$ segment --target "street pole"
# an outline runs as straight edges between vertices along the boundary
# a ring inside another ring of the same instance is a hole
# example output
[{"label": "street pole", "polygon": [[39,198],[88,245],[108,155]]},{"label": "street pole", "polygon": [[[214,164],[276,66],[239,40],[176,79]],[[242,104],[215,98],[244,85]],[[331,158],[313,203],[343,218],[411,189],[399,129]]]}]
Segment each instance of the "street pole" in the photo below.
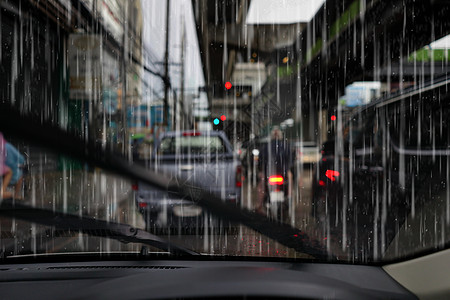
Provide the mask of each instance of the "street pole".
[{"label": "street pole", "polygon": [[182,122],[181,123],[183,128],[181,129],[185,129],[186,119],[187,119],[185,114],[184,113],[184,99],[185,101],[184,92],[184,86],[185,88],[184,82],[184,78],[185,66],[184,61],[185,41],[184,18],[184,14],[182,14],[181,21],[181,28],[182,32],[181,37],[181,56],[180,60],[181,66],[181,83],[180,81],[181,86],[180,101],[179,105],[180,109],[180,117],[182,118]]},{"label": "street pole", "polygon": [[166,0],[166,31],[165,50],[164,67],[165,65],[164,84],[165,88],[164,89],[164,97],[163,120],[163,124],[166,128],[168,125],[168,113],[169,107],[168,103],[169,99],[169,61],[168,63],[169,57],[169,24],[170,4],[170,0]]},{"label": "street pole", "polygon": [[127,55],[126,38],[128,33],[127,20],[127,13],[128,3],[124,1],[123,14],[123,26],[122,49],[122,95],[121,99],[122,121],[122,126],[123,130],[122,132],[123,136],[122,147],[122,153],[125,154],[128,148],[129,136],[128,138],[127,121],[127,98],[126,94],[127,92],[126,63],[127,65],[126,59]]}]

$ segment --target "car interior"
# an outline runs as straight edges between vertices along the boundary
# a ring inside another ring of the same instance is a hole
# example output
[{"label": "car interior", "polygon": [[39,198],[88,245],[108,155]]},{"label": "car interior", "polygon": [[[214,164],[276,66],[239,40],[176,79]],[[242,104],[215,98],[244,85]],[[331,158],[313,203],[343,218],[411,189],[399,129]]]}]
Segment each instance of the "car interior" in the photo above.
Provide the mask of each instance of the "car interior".
[{"label": "car interior", "polygon": [[425,299],[450,299],[450,30],[450,0],[174,0],[0,0],[0,299]]}]

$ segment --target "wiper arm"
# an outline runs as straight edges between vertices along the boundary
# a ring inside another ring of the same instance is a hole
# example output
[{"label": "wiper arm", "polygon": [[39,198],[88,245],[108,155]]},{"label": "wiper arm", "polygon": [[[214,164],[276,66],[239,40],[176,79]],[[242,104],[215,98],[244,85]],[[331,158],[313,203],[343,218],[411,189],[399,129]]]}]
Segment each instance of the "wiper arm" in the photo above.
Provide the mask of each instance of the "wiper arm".
[{"label": "wiper arm", "polygon": [[0,102],[0,130],[4,133],[11,134],[42,145],[48,148],[84,161],[96,166],[135,180],[144,182],[154,187],[177,195],[181,198],[191,201],[207,210],[217,217],[242,224],[296,251],[310,255],[315,258],[326,261],[334,259],[318,241],[310,239],[307,234],[287,224],[280,223],[244,208],[240,208],[230,203],[225,202],[219,197],[189,182],[184,181],[175,177],[170,179],[161,174],[139,165],[133,164],[124,158],[104,149],[93,141],[87,142],[72,133],[65,131],[48,121],[43,121],[39,118],[34,118],[30,115],[23,115],[9,105]]},{"label": "wiper arm", "polygon": [[62,230],[79,231],[91,236],[112,238],[121,242],[141,243],[147,245],[169,252],[175,255],[199,255],[198,253],[180,246],[175,245],[148,232],[125,224],[94,219],[89,217],[72,215],[45,209],[37,208],[17,203],[10,199],[4,199],[0,206],[0,215],[8,217],[16,218],[30,222],[50,226],[57,230]]}]

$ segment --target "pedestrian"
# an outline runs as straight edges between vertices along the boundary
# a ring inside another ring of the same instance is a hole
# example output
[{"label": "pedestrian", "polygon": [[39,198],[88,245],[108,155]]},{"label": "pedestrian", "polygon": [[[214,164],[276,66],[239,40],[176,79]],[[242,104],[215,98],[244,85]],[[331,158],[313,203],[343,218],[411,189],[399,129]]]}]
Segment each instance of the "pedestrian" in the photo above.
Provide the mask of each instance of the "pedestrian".
[{"label": "pedestrian", "polygon": [[6,157],[5,164],[11,169],[12,173],[11,181],[8,183],[15,186],[14,191],[14,195],[15,199],[22,199],[23,197],[22,193],[23,173],[22,169],[25,162],[25,158],[13,145],[6,141],[5,149],[6,147]]},{"label": "pedestrian", "polygon": [[12,171],[6,164],[6,142],[4,138],[2,133],[0,131],[0,187],[0,199],[5,199],[13,197],[12,193],[7,190],[7,189],[12,177]]}]

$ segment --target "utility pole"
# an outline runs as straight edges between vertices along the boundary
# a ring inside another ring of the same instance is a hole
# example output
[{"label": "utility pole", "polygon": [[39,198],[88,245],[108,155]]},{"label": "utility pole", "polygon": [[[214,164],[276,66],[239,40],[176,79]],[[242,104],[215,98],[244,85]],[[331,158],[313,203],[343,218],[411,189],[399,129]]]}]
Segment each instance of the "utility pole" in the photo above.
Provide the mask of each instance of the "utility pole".
[{"label": "utility pole", "polygon": [[168,103],[169,99],[169,61],[168,63],[169,57],[169,24],[170,4],[170,0],[166,0],[166,32],[165,49],[164,68],[165,66],[164,83],[165,86],[164,91],[164,97],[163,120],[163,126],[168,126],[168,113],[169,107]]},{"label": "utility pole", "polygon": [[184,92],[185,94],[184,87],[185,87],[184,80],[185,66],[184,62],[185,40],[185,32],[184,15],[182,12],[181,21],[181,28],[182,32],[181,37],[181,55],[180,59],[181,67],[181,72],[180,87],[181,87],[179,108],[180,110],[180,117],[182,117],[182,121],[181,123],[183,127],[182,129],[185,129],[185,125],[187,120],[185,120],[186,116],[184,113],[184,101],[185,97]]},{"label": "utility pole", "polygon": [[122,153],[125,154],[128,148],[128,144],[129,140],[127,126],[128,126],[127,121],[127,94],[126,96],[127,90],[127,76],[126,71],[127,67],[127,63],[126,59],[128,50],[127,43],[128,25],[127,27],[128,7],[128,2],[125,0],[123,10],[123,25],[122,48],[122,95],[121,100],[122,120],[123,132]]}]

